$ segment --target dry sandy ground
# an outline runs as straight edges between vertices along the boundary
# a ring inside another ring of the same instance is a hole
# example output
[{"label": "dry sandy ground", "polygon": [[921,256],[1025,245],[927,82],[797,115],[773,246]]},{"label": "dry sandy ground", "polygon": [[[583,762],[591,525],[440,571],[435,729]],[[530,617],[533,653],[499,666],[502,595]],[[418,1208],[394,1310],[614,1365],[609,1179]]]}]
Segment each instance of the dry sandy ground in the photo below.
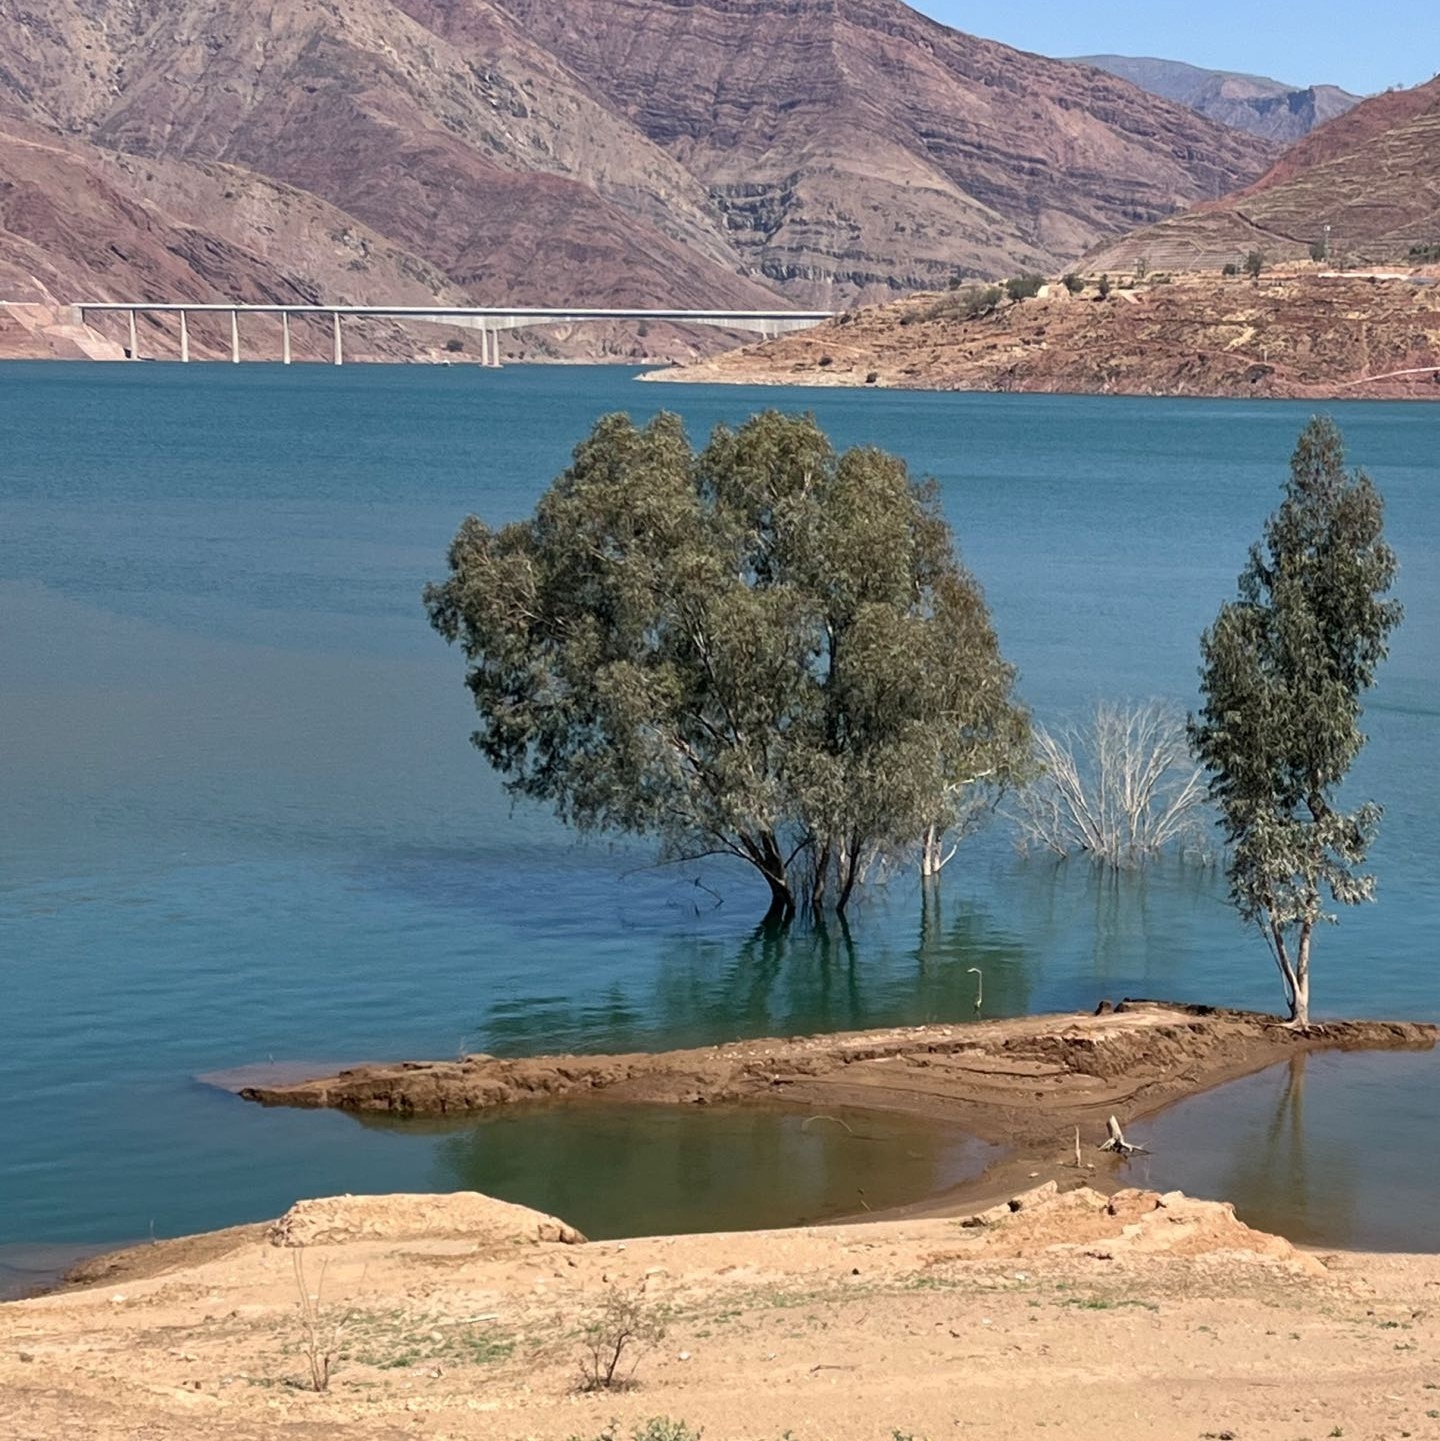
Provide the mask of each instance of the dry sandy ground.
[{"label": "dry sandy ground", "polygon": [[[305,1202],[275,1231],[257,1227],[145,1249],[118,1260],[105,1285],[0,1307],[0,1435],[22,1441],[88,1437],[101,1441],[269,1441],[273,1438],[473,1438],[498,1441],[628,1436],[651,1416],[683,1420],[715,1441],[889,1441],[893,1438],[1215,1438],[1440,1437],[1440,1368],[1435,1365],[1440,1257],[1313,1257],[1242,1227],[1226,1207],[1133,1191],[1106,1198],[1088,1189],[1031,1197],[977,1225],[950,1218],[733,1235],[564,1244],[559,1223],[473,1196]],[[635,1390],[587,1396],[576,1389],[585,1327],[612,1291],[633,1298],[666,1336],[639,1364]],[[321,1331],[340,1324],[342,1356],[327,1395],[302,1388],[307,1370],[294,1263],[300,1254],[310,1290],[321,1289]]]}]

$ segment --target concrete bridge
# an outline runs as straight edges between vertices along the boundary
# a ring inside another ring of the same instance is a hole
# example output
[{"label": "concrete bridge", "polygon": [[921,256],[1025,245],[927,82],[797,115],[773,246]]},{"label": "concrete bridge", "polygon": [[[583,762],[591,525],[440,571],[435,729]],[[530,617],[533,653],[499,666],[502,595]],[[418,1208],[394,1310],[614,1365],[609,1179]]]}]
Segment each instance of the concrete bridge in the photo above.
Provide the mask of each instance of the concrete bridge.
[{"label": "concrete bridge", "polygon": [[743,311],[668,309],[594,308],[285,305],[214,303],[79,302],[72,307],[79,324],[93,314],[117,314],[127,319],[129,359],[140,359],[137,317],[144,315],[172,315],[178,317],[178,360],[190,361],[189,319],[195,315],[229,317],[231,361],[241,362],[241,318],[247,316],[279,317],[282,328],[280,360],[292,363],[291,324],[294,317],[317,318],[331,326],[333,363],[340,366],[344,360],[343,321],[357,318],[434,323],[479,331],[482,364],[498,366],[500,333],[530,327],[598,321],[668,322],[754,332],[767,338],[815,326],[833,317],[834,312],[789,310]]}]

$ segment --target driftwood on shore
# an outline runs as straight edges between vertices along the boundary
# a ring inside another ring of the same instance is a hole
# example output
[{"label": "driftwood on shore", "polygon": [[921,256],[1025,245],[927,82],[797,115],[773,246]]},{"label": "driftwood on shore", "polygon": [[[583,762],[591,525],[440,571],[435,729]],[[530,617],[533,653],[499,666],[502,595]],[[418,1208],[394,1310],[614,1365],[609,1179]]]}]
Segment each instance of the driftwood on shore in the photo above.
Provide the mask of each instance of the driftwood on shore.
[{"label": "driftwood on shore", "polygon": [[1104,1152],[1113,1152],[1125,1158],[1135,1154],[1148,1154],[1145,1148],[1129,1143],[1126,1139],[1116,1116],[1111,1115],[1107,1122],[1107,1139],[1098,1148]]}]

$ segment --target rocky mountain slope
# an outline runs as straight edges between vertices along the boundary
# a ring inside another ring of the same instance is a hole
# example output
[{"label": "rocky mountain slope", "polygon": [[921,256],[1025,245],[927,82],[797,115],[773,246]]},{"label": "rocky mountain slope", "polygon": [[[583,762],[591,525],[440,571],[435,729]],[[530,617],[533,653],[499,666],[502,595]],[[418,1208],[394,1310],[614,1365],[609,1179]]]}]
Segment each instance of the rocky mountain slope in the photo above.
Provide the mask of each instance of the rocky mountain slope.
[{"label": "rocky mountain slope", "polygon": [[1383,264],[1422,259],[1440,242],[1440,79],[1424,85],[1373,97],[1312,133],[1282,157],[1260,180],[1218,203],[1206,204],[1137,231],[1092,253],[1087,263],[1097,270],[1126,270],[1143,256],[1152,268],[1218,268],[1256,249],[1272,260],[1301,259],[1328,234],[1330,262]]},{"label": "rocky mountain slope", "polygon": [[934,285],[958,270],[991,274],[1055,265],[1086,248],[1085,236],[1132,226],[1143,213],[1170,213],[1181,195],[1213,196],[1225,173],[1252,165],[1261,144],[1108,78],[953,31],[892,0],[694,0],[579,0],[561,7],[539,0],[500,0],[532,34],[641,130],[705,183],[737,248],[768,280],[812,302]]},{"label": "rocky mountain slope", "polygon": [[1094,55],[1076,58],[1075,63],[1091,66],[1125,79],[1147,91],[1192,108],[1210,119],[1284,145],[1291,145],[1328,120],[1344,113],[1363,98],[1331,85],[1296,87],[1264,77],[1205,69],[1177,61],[1114,55]]},{"label": "rocky mountain slope", "polygon": [[563,8],[505,0],[12,0],[0,9],[0,299],[179,297],[355,301],[436,298],[495,302],[769,306],[779,298],[827,304],[934,283],[957,270],[1008,271],[1069,259],[1103,238],[1256,178],[1274,156],[1270,148],[1115,79],[964,37],[889,0],[580,0]]},{"label": "rocky mountain slope", "polygon": [[1440,399],[1440,266],[1399,279],[1324,274],[1316,267],[1297,267],[1290,273],[1265,276],[1258,282],[1209,274],[1118,284],[1102,295],[1094,282],[1078,295],[1056,282],[1036,297],[1013,302],[967,288],[941,295],[922,296],[845,315],[823,327],[656,375],[655,379],[754,384],[873,385],[920,389],[1251,397]]}]

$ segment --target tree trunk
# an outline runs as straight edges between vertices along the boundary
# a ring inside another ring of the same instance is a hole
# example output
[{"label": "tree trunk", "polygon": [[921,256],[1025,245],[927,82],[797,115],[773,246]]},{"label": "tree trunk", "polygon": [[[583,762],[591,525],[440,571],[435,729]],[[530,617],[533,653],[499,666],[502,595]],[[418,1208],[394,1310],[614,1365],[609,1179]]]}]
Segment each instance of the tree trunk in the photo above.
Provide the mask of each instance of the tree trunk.
[{"label": "tree trunk", "polygon": [[840,872],[840,890],[836,905],[837,914],[843,918],[858,878],[862,855],[862,846],[858,837],[852,837],[850,842],[842,848],[839,858]]},{"label": "tree trunk", "polygon": [[810,898],[812,910],[818,915],[823,912],[831,864],[831,848],[827,843],[821,847],[816,855],[811,868],[811,894]]},{"label": "tree trunk", "polygon": [[1295,966],[1295,993],[1291,1018],[1298,1027],[1306,1027],[1309,1023],[1310,984],[1310,957],[1313,930],[1311,922],[1305,921],[1300,925]]},{"label": "tree trunk", "polygon": [[[1284,928],[1279,922],[1271,920],[1270,925],[1270,937],[1275,959],[1283,979],[1291,1022],[1298,1022],[1299,993],[1300,989],[1295,968],[1290,959]],[[1306,954],[1308,959],[1308,933],[1305,933]]]},{"label": "tree trunk", "polygon": [[930,879],[938,877],[956,853],[956,846],[952,845],[947,854],[944,847],[945,831],[933,824],[926,829],[922,840],[921,859],[921,876]]},{"label": "tree trunk", "polygon": [[785,926],[793,919],[796,907],[793,892],[788,882],[783,876],[778,878],[766,872],[765,877],[770,889],[771,901],[763,922],[765,926]]},{"label": "tree trunk", "polygon": [[763,832],[754,836],[740,835],[740,842],[746,856],[765,879],[771,894],[770,905],[763,922],[765,926],[783,925],[793,919],[796,907],[794,893],[777,840],[772,833]]},{"label": "tree trunk", "polygon": [[921,864],[921,873],[924,878],[931,878],[939,874],[940,867],[940,846],[936,827],[932,825],[926,829],[922,843]]}]

